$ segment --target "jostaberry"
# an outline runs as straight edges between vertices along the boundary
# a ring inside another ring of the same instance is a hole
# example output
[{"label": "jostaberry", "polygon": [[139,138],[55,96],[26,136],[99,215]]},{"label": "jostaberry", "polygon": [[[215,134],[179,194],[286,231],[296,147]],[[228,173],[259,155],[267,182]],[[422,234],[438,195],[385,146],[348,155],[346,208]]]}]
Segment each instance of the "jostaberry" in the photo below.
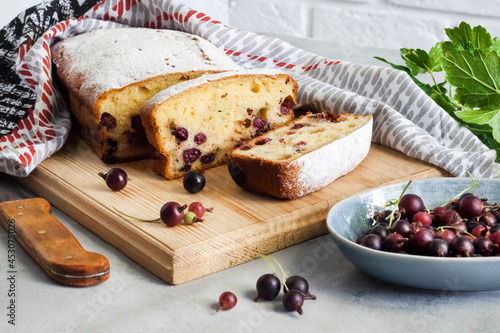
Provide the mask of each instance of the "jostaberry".
[{"label": "jostaberry", "polygon": [[486,226],[479,224],[477,224],[470,232],[470,234],[476,238],[484,237],[488,237],[490,234],[489,228],[486,227]]},{"label": "jostaberry", "polygon": [[500,232],[496,232],[492,234],[491,234],[489,238],[493,244],[497,245],[492,252],[491,255],[499,255],[500,253]]},{"label": "jostaberry", "polygon": [[390,252],[394,252],[398,253],[404,251],[404,247],[408,240],[408,238],[404,238],[401,234],[395,233],[390,233],[385,239],[383,245],[383,250]]},{"label": "jostaberry", "polygon": [[183,185],[185,189],[186,190],[190,193],[195,194],[201,191],[205,186],[206,180],[204,176],[204,172],[200,171],[192,170],[185,174],[184,178],[183,179]]},{"label": "jostaberry", "polygon": [[376,250],[381,250],[382,248],[382,240],[379,235],[373,234],[367,234],[361,241],[361,245]]},{"label": "jostaberry", "polygon": [[185,206],[181,206],[178,202],[166,202],[162,207],[160,211],[160,217],[162,222],[169,227],[174,227],[182,223],[184,216],[184,212]]},{"label": "jostaberry", "polygon": [[412,222],[418,222],[422,224],[423,225],[432,225],[432,216],[428,213],[424,211],[419,211],[413,215]]},{"label": "jostaberry", "polygon": [[291,276],[286,279],[285,284],[283,288],[284,289],[284,293],[286,293],[292,290],[297,290],[301,292],[304,296],[304,298],[309,298],[315,300],[316,296],[311,294],[309,290],[309,285],[306,279],[300,276],[296,275],[292,276]]},{"label": "jostaberry", "polygon": [[483,203],[481,199],[474,195],[467,195],[463,197],[462,197],[459,202],[458,211],[461,216],[465,218],[472,218],[478,216],[482,213],[483,205]]},{"label": "jostaberry", "polygon": [[496,224],[496,218],[492,213],[488,212],[484,214],[479,218],[479,221],[485,224],[490,227]]},{"label": "jostaberry", "polygon": [[438,228],[435,232],[435,238],[439,238],[444,240],[449,243],[451,243],[451,241],[457,237],[455,233],[451,230],[453,229],[445,229]]},{"label": "jostaberry", "polygon": [[198,218],[202,218],[206,212],[213,212],[213,207],[209,208],[204,207],[200,202],[192,202],[188,207],[188,212],[192,212],[195,213]]},{"label": "jostaberry", "polygon": [[127,173],[123,170],[119,168],[111,168],[106,174],[102,173],[97,174],[104,179],[107,185],[111,190],[115,191],[119,191],[123,189],[127,185],[128,179]]},{"label": "jostaberry", "polygon": [[402,236],[406,238],[410,236],[411,232],[411,223],[405,220],[398,220],[392,225],[390,230],[394,233],[398,233]]},{"label": "jostaberry", "polygon": [[430,243],[435,237],[433,231],[426,228],[419,228],[416,232],[411,234],[409,238],[409,248],[412,253],[419,254],[424,254],[426,253]]},{"label": "jostaberry", "polygon": [[[469,257],[478,256],[493,256],[500,255],[500,209],[497,203],[492,204],[486,199],[481,199],[474,194],[468,193],[453,198],[444,204],[429,211],[425,207],[422,198],[414,194],[404,194],[411,182],[406,187],[398,200],[394,199],[388,201],[382,211],[374,212],[371,228],[357,239],[356,243],[372,249],[398,253],[408,253],[416,255]],[[387,210],[388,206],[394,206],[392,210]],[[474,184],[471,188],[478,184]]]},{"label": "jostaberry", "polygon": [[441,257],[445,257],[449,255],[449,243],[445,240],[440,238],[436,238],[430,242],[428,246],[427,253],[428,255],[433,256]]},{"label": "jostaberry", "polygon": [[469,257],[473,256],[474,252],[474,245],[472,241],[468,237],[464,236],[462,236],[455,238],[450,244],[450,250],[453,255],[457,257]]},{"label": "jostaberry", "polygon": [[222,293],[219,298],[219,308],[215,311],[219,312],[221,310],[227,310],[231,309],[235,307],[237,303],[237,298],[234,293],[233,293],[229,291]]},{"label": "jostaberry", "polygon": [[475,253],[479,254],[483,256],[490,256],[491,254],[498,246],[492,242],[490,238],[486,237],[479,237],[474,240],[473,243],[475,251]]},{"label": "jostaberry", "polygon": [[106,127],[107,131],[111,131],[115,129],[117,125],[117,122],[115,117],[108,113],[103,113],[101,116],[100,125]]},{"label": "jostaberry", "polygon": [[276,298],[279,293],[281,289],[281,283],[278,277],[274,274],[264,274],[257,280],[256,287],[258,295],[254,300],[256,302],[261,299],[272,300]]},{"label": "jostaberry", "polygon": [[405,194],[401,199],[398,206],[400,210],[404,211],[405,216],[409,218],[412,218],[416,213],[420,211],[424,211],[425,207],[422,199],[418,196],[414,194]]},{"label": "jostaberry", "polygon": [[373,234],[378,235],[381,239],[382,241],[386,238],[389,233],[389,231],[385,225],[381,224],[376,224],[369,232],[369,234]]},{"label": "jostaberry", "polygon": [[438,226],[443,225],[440,220],[442,215],[447,211],[444,207],[438,206],[431,211],[431,215],[433,219],[433,226]]},{"label": "jostaberry", "polygon": [[490,232],[492,234],[500,232],[500,223],[499,223],[495,224],[495,225],[491,227]]},{"label": "jostaberry", "polygon": [[284,307],[287,311],[295,311],[302,315],[303,313],[302,307],[304,303],[304,294],[297,290],[291,290],[285,294],[282,299],[282,303]]},{"label": "jostaberry", "polygon": [[461,221],[461,217],[459,213],[457,211],[453,210],[448,210],[444,212],[440,218],[439,226],[441,226],[452,225],[453,223]]},{"label": "jostaberry", "polygon": [[201,133],[197,133],[194,138],[194,142],[198,145],[200,145],[206,142],[207,138],[205,134]]}]

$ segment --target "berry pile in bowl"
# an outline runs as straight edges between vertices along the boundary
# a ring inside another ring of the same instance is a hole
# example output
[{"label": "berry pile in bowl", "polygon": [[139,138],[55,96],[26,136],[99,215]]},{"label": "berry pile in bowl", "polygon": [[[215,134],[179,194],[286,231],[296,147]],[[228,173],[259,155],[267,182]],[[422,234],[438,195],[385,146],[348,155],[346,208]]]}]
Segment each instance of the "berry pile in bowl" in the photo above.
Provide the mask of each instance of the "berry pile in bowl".
[{"label": "berry pile in bowl", "polygon": [[405,286],[423,289],[443,291],[481,291],[500,290],[500,232],[497,225],[498,205],[500,201],[500,180],[491,179],[449,178],[432,178],[390,185],[369,190],[350,197],[336,204],[329,212],[327,218],[327,226],[336,244],[345,257],[361,270],[370,275],[385,281]]}]

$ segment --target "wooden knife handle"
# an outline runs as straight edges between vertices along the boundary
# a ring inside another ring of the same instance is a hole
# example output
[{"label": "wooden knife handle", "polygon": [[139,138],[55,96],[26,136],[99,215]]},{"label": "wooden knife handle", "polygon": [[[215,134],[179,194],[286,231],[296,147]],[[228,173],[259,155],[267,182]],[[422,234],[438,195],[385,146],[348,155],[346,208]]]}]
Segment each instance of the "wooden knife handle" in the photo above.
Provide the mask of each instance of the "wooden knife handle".
[{"label": "wooden knife handle", "polygon": [[104,282],[109,278],[110,270],[109,263],[106,257],[100,254],[86,251],[70,231],[55,218],[51,214],[51,208],[49,202],[41,198],[34,198],[0,203],[0,222],[8,232],[15,232],[15,240],[29,253],[48,275],[61,284],[78,287],[92,286]]}]

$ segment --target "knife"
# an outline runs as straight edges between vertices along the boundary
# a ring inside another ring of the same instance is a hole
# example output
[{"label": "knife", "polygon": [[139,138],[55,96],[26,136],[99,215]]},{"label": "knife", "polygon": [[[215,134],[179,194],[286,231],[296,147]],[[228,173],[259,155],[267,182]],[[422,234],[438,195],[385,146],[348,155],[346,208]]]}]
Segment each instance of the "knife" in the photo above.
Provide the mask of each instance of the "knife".
[{"label": "knife", "polygon": [[[21,245],[51,278],[64,285],[76,287],[85,287],[99,284],[107,280],[110,274],[110,267],[108,259],[100,254],[86,251],[71,232],[51,214],[51,207],[48,201],[42,198],[32,198],[32,194],[22,190],[19,186],[2,186],[0,193],[0,222],[9,234],[13,234],[17,243]],[[0,184],[7,184],[6,177],[0,177]]]}]

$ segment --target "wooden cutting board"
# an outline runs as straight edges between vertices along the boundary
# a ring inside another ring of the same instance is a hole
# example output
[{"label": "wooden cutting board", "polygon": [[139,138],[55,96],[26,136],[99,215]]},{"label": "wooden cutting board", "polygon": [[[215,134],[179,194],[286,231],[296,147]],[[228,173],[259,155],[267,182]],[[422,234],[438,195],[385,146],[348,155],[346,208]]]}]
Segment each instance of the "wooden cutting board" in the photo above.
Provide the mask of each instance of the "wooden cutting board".
[{"label": "wooden cutting board", "polygon": [[[355,170],[321,190],[297,200],[282,200],[245,191],[234,184],[225,165],[205,172],[207,184],[201,193],[191,194],[184,190],[181,179],[168,181],[151,171],[148,160],[119,164],[129,174],[129,183],[123,191],[112,192],[97,174],[106,171],[111,167],[101,162],[85,143],[73,134],[64,147],[36,168],[29,177],[16,179],[74,219],[169,284],[179,284],[247,262],[260,254],[268,254],[304,241],[328,233],[325,221],[328,211],[335,203],[354,194],[371,188],[412,179],[447,176],[446,172],[428,164],[410,158],[396,151],[374,144],[368,156]],[[198,201],[209,207],[214,207],[214,212],[205,214],[205,222],[170,228],[161,223],[147,223],[135,221],[117,212],[114,207],[130,215],[146,219],[158,219],[160,208],[167,201],[176,201],[182,204]]]}]

